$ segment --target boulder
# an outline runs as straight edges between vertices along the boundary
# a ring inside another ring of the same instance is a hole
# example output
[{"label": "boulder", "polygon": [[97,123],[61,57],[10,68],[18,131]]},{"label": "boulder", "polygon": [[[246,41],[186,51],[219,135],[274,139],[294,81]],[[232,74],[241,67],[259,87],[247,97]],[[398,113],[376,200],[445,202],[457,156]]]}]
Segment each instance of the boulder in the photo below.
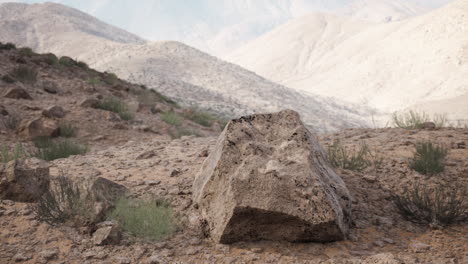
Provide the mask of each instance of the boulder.
[{"label": "boulder", "polygon": [[62,107],[58,106],[52,106],[46,109],[42,112],[42,115],[49,118],[61,118],[65,117],[66,113],[64,109]]},{"label": "boulder", "polygon": [[43,118],[39,118],[32,120],[25,120],[20,123],[18,130],[18,134],[21,139],[26,141],[29,140],[34,140],[43,137],[54,137],[58,136],[60,131],[59,126],[55,120]]},{"label": "boulder", "polygon": [[55,94],[59,93],[59,89],[56,83],[51,81],[46,80],[42,82],[41,85],[44,91],[51,94]]},{"label": "boulder", "polygon": [[46,162],[36,159],[30,159],[26,160],[20,160],[14,161],[4,164],[0,164],[0,199],[12,200],[19,202],[35,202],[46,192],[49,186],[49,166]]},{"label": "boulder", "polygon": [[206,230],[217,243],[232,243],[240,241],[273,240],[296,242],[327,242],[341,240],[347,235],[351,211],[351,198],[343,181],[332,169],[327,161],[325,153],[315,137],[307,129],[300,120],[299,114],[291,110],[287,110],[277,113],[252,115],[233,120],[229,123],[219,138],[215,148],[206,159],[193,184],[193,198],[199,211]]},{"label": "boulder", "polygon": [[86,108],[99,108],[100,102],[98,99],[92,98],[87,98],[80,102],[80,106]]},{"label": "boulder", "polygon": [[20,99],[31,100],[33,99],[26,90],[20,87],[13,87],[6,90],[6,91],[3,95],[3,97],[7,98],[16,99]]},{"label": "boulder", "polygon": [[108,221],[100,223],[97,225],[98,229],[94,232],[93,236],[93,240],[94,244],[98,246],[109,245],[115,245],[119,244],[121,237],[121,230],[119,226],[116,222]]}]

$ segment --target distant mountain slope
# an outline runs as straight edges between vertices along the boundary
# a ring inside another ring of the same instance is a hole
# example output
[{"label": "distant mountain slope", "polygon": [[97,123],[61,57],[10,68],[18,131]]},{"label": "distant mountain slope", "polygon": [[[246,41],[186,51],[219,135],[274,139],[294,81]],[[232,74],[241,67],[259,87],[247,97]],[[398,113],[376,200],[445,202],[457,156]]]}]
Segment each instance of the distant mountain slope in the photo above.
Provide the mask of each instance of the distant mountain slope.
[{"label": "distant mountain slope", "polygon": [[55,49],[65,45],[62,43],[58,43],[54,35],[60,35],[61,40],[66,40],[73,41],[80,40],[84,42],[89,41],[93,38],[103,39],[121,43],[145,43],[143,39],[120,29],[102,22],[87,14],[72,8],[65,8],[60,5],[49,3],[31,5],[15,3],[6,3],[0,5],[0,39],[19,43],[23,43],[36,50]]},{"label": "distant mountain slope", "polygon": [[[145,43],[136,38],[134,42],[112,40],[106,37],[110,28],[101,22],[92,23],[90,18],[61,5],[53,4],[27,6],[27,12],[17,12],[15,16],[0,19],[0,23],[26,25],[16,30],[14,39],[17,44],[36,47],[39,52],[52,52],[85,61],[91,66],[103,71],[112,71],[124,78],[164,92],[189,104],[196,104],[204,108],[211,108],[232,116],[256,112],[266,112],[289,108],[299,111],[307,124],[319,131],[329,131],[351,126],[362,126],[371,111],[367,109],[348,104],[343,104],[329,98],[298,92],[274,83],[240,67],[223,61],[178,42],[165,42]],[[31,30],[39,25],[48,26],[50,30],[34,31],[34,35],[43,41],[30,38]],[[12,41],[4,33],[0,27],[0,42]],[[61,31],[58,27],[55,19],[60,19],[59,25],[72,25]],[[4,10],[6,6],[0,5],[0,10]],[[84,24],[88,27],[74,26]],[[91,33],[88,28],[94,29]],[[67,17],[60,14],[68,14]]]},{"label": "distant mountain slope", "polygon": [[[356,103],[364,104],[386,111],[393,111],[428,101],[449,99],[467,93],[468,59],[468,0],[459,0],[442,8],[421,16],[398,22],[370,26],[358,25],[354,22],[322,15],[315,18],[303,18],[294,21],[252,42],[232,55],[229,60],[283,85],[305,91],[347,100]],[[316,28],[308,23],[301,23],[305,19],[315,20]],[[328,31],[333,32],[332,37],[327,36]]]},{"label": "distant mountain slope", "polygon": [[389,22],[402,20],[411,17],[423,14],[429,11],[429,8],[417,5],[406,0],[356,0],[347,6],[342,10],[337,13],[348,16],[356,19],[375,22]]}]

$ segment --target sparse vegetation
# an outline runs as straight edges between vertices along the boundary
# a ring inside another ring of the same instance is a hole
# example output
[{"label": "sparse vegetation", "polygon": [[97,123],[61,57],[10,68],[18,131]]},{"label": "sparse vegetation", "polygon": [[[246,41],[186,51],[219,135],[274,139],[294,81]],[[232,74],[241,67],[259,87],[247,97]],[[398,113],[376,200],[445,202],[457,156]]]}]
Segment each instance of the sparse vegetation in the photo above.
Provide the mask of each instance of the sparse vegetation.
[{"label": "sparse vegetation", "polygon": [[376,153],[378,152],[372,152],[369,148],[367,144],[361,143],[358,149],[349,150],[342,144],[340,140],[335,140],[332,145],[328,146],[328,158],[332,166],[336,167],[360,172],[367,168],[371,166],[376,169],[380,167],[383,162],[383,158]]},{"label": "sparse vegetation", "polygon": [[34,55],[35,54],[32,49],[28,47],[23,47],[25,48],[20,48],[19,51],[20,54],[24,56],[28,56],[29,57]]},{"label": "sparse vegetation", "polygon": [[116,85],[117,84],[119,80],[117,76],[113,73],[105,73],[104,76],[103,80],[104,82],[105,83],[112,86],[112,85]]},{"label": "sparse vegetation", "polygon": [[8,43],[4,44],[0,42],[0,50],[9,50],[16,49],[16,45],[12,43]]},{"label": "sparse vegetation", "polygon": [[16,81],[14,78],[9,75],[6,75],[2,76],[1,80],[7,83],[15,83]]},{"label": "sparse vegetation", "polygon": [[116,113],[124,120],[131,120],[134,118],[134,114],[130,111],[127,105],[121,99],[114,97],[108,97],[110,98],[106,98],[100,102],[99,108],[105,110],[110,111]]},{"label": "sparse vegetation", "polygon": [[394,197],[394,201],[401,214],[408,220],[417,223],[434,225],[432,226],[449,225],[460,221],[464,221],[468,220],[466,215],[468,209],[465,202],[467,193],[466,188],[459,185],[450,186],[448,185],[440,185],[435,188],[429,188],[428,186],[417,183],[409,188],[406,188],[403,195],[397,195]]},{"label": "sparse vegetation", "polygon": [[4,127],[12,131],[15,131],[18,127],[21,121],[17,116],[13,115],[9,114],[11,115],[4,117],[2,120],[2,124],[3,122]]},{"label": "sparse vegetation", "polygon": [[115,210],[110,214],[110,218],[119,222],[122,226],[124,230],[135,236],[147,238],[154,240],[159,240],[169,237],[176,229],[175,220],[172,209],[169,203],[163,200],[149,201],[126,199],[120,199],[117,203]]},{"label": "sparse vegetation", "polygon": [[215,117],[211,114],[210,113],[195,109],[188,109],[190,110],[184,112],[184,117],[196,123],[205,127],[211,127],[217,118]]},{"label": "sparse vegetation", "polygon": [[59,60],[57,56],[55,54],[51,53],[48,53],[43,55],[42,54],[44,62],[51,66],[57,67],[60,66]]},{"label": "sparse vegetation", "polygon": [[444,160],[449,152],[445,147],[436,145],[431,142],[425,141],[416,143],[416,151],[413,158],[410,163],[410,167],[416,171],[422,174],[428,175],[432,175],[443,172],[445,167],[444,164]]},{"label": "sparse vegetation", "polygon": [[66,67],[70,67],[75,65],[77,63],[74,60],[69,57],[63,56],[61,58],[60,56],[59,63],[60,65]]},{"label": "sparse vegetation", "polygon": [[51,225],[55,225],[67,222],[77,226],[81,226],[90,223],[93,216],[95,200],[91,196],[82,194],[80,190],[68,177],[61,175],[54,182],[47,191],[36,204],[32,205],[32,209],[37,219],[45,222]]},{"label": "sparse vegetation", "polygon": [[435,124],[436,128],[441,128],[447,125],[447,119],[445,115],[435,115],[432,117],[425,113],[424,112],[420,113],[414,111],[410,111],[406,113],[394,113],[392,116],[392,121],[394,126],[398,128],[411,129],[419,129],[423,128],[424,123],[431,122]]},{"label": "sparse vegetation", "polygon": [[87,65],[88,64],[82,61],[76,61],[76,65],[80,68],[85,69],[83,70],[88,70],[89,68],[89,66]]},{"label": "sparse vegetation", "polygon": [[59,126],[60,132],[60,136],[68,138],[75,137],[77,133],[77,128],[71,124],[67,122],[61,122]]},{"label": "sparse vegetation", "polygon": [[53,140],[49,138],[42,138],[34,142],[37,149],[33,156],[34,156],[43,160],[50,161],[63,158],[67,158],[74,155],[82,155],[89,151],[87,147],[68,139]]},{"label": "sparse vegetation", "polygon": [[103,85],[103,83],[100,78],[96,77],[93,77],[89,79],[88,82],[89,84],[94,85]]},{"label": "sparse vegetation", "polygon": [[19,66],[15,68],[8,74],[8,75],[15,79],[15,80],[19,81],[23,83],[32,84],[36,83],[38,74],[37,70],[34,70],[36,69],[25,66]]},{"label": "sparse vegetation", "polygon": [[164,102],[171,105],[175,107],[179,107],[176,102],[169,98],[152,89],[148,89],[145,85],[140,85],[141,89],[132,89],[129,91],[136,95],[137,95],[139,103],[144,106],[150,107],[150,108],[155,106],[157,102]]},{"label": "sparse vegetation", "polygon": [[167,123],[174,126],[180,126],[183,120],[182,116],[175,112],[171,111],[172,112],[167,112],[162,114],[161,117],[162,120]]},{"label": "sparse vegetation", "polygon": [[11,149],[4,145],[0,146],[0,163],[7,163],[11,161],[20,159],[28,157],[27,156],[27,154],[23,147],[22,143],[17,143],[15,147]]}]

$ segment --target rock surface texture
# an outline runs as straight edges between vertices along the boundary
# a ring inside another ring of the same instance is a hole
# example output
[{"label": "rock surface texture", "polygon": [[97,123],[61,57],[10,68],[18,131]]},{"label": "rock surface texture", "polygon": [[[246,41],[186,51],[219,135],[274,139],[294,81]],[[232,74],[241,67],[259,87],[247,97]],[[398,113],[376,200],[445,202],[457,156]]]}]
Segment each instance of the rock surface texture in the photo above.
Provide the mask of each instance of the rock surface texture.
[{"label": "rock surface texture", "polygon": [[232,120],[218,139],[215,149],[204,163],[194,183],[194,200],[201,211],[201,216],[207,224],[208,230],[214,240],[221,243],[232,243],[240,241],[271,240],[284,240],[294,242],[314,241],[325,242],[344,239],[348,231],[351,208],[351,198],[343,181],[328,165],[324,152],[319,143],[301,122],[299,114],[291,110],[286,110],[281,112],[270,114],[259,114]]},{"label": "rock surface texture", "polygon": [[19,160],[0,165],[0,199],[6,199],[21,202],[33,202],[38,200],[42,194],[46,192],[49,185],[49,166],[46,162],[36,159],[31,159],[27,160]]}]

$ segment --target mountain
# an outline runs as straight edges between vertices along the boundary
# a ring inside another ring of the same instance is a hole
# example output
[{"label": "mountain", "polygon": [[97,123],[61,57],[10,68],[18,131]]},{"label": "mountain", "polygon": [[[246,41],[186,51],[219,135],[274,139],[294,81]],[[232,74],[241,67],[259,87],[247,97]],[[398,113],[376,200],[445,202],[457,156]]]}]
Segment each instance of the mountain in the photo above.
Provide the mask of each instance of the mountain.
[{"label": "mountain", "polygon": [[[51,0],[65,5],[76,8],[94,16],[105,22],[152,41],[170,40],[179,41],[216,56],[222,56],[254,39],[295,18],[314,12],[331,12],[337,14],[346,14],[362,19],[385,21],[390,17],[395,20],[418,14],[415,8],[407,8],[416,2],[423,2],[420,6],[426,6],[435,2],[446,2],[450,0],[326,0],[199,0],[195,1],[173,0],[140,0],[136,1],[120,0],[79,0]],[[21,0],[21,2],[35,3],[46,1],[40,0]]]},{"label": "mountain", "polygon": [[[269,112],[287,108],[294,109],[301,113],[305,123],[319,131],[329,131],[351,126],[362,126],[371,112],[367,109],[328,98],[295,91],[267,80],[238,66],[220,60],[198,50],[178,42],[160,42],[146,43],[137,37],[104,24],[85,14],[62,5],[49,3],[30,5],[19,4],[16,8],[22,10],[8,16],[2,16],[1,23],[5,25],[24,25],[16,30],[15,36],[9,33],[13,30],[0,31],[0,41],[11,41],[24,46],[33,46],[39,52],[53,52],[60,55],[66,55],[86,62],[91,66],[102,71],[111,71],[128,80],[146,85],[167,94],[188,104],[222,112],[230,116],[236,116],[256,112]],[[13,8],[14,4],[0,5],[0,14],[6,13]],[[119,32],[117,40],[109,38],[107,30]]]},{"label": "mountain", "polygon": [[[468,92],[466,80],[468,73],[468,1],[460,0],[424,15],[392,23],[372,25],[321,14],[296,19],[253,41],[229,56],[228,60],[253,71],[274,81],[301,91],[312,92],[374,107],[383,111],[394,111],[429,101],[450,99]],[[445,113],[454,110],[448,104]]]}]

